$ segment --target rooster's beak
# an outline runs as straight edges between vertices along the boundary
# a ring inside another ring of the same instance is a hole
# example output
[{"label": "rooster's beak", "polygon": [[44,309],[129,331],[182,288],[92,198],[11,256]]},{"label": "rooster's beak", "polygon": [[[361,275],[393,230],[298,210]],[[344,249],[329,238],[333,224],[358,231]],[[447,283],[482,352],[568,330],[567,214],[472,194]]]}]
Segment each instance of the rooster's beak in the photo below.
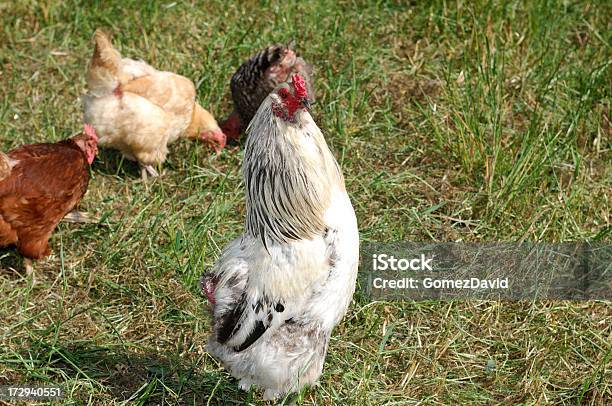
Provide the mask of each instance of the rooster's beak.
[{"label": "rooster's beak", "polygon": [[301,100],[301,103],[305,109],[309,110],[311,106],[311,105],[310,101],[306,98]]}]

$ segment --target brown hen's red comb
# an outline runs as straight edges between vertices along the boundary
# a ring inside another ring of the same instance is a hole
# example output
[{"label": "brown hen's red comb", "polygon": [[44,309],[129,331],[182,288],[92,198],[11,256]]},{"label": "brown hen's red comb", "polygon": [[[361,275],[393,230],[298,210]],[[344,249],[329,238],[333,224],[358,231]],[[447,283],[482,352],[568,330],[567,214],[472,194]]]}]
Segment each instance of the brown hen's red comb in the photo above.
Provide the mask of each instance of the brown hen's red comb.
[{"label": "brown hen's red comb", "polygon": [[97,142],[98,140],[97,134],[96,133],[92,125],[88,124],[84,124],[84,133],[91,138]]},{"label": "brown hen's red comb", "polygon": [[292,83],[294,87],[295,91],[295,96],[303,99],[308,98],[308,94],[305,81],[302,76],[296,73],[292,75]]}]

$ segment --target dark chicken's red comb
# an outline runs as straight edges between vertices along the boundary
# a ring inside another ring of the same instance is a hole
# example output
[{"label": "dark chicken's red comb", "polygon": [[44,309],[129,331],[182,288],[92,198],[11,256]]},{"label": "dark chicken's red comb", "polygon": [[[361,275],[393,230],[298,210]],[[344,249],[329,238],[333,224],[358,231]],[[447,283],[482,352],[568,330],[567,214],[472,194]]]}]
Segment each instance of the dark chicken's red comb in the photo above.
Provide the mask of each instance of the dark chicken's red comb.
[{"label": "dark chicken's red comb", "polygon": [[292,83],[294,87],[295,91],[295,96],[300,99],[304,99],[308,98],[308,94],[305,81],[302,76],[296,73],[292,75]]}]

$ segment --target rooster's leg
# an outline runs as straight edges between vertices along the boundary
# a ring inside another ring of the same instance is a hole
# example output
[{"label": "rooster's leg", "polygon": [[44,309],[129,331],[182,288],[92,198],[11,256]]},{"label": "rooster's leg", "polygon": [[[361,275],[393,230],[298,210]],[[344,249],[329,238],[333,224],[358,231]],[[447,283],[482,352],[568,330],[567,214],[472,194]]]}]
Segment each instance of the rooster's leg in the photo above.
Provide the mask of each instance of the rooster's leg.
[{"label": "rooster's leg", "polygon": [[66,222],[75,223],[97,223],[98,219],[91,217],[88,213],[82,212],[75,210],[74,210],[65,215],[66,216],[62,219]]}]

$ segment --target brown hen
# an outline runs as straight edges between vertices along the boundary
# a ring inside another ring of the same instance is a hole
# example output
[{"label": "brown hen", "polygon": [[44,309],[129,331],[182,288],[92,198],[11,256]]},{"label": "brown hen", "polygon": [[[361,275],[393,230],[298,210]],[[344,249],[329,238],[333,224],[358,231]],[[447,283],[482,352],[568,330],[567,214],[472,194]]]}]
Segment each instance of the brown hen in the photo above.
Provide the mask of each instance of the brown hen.
[{"label": "brown hen", "polygon": [[94,159],[97,152],[97,137],[92,127],[86,125],[83,133],[71,138],[54,144],[50,143],[25,145],[0,156],[0,247],[14,245],[25,258],[24,262],[28,275],[32,272],[32,260],[38,260],[50,254],[48,243],[51,234],[59,222],[77,206],[87,190],[89,179],[89,166]]}]

